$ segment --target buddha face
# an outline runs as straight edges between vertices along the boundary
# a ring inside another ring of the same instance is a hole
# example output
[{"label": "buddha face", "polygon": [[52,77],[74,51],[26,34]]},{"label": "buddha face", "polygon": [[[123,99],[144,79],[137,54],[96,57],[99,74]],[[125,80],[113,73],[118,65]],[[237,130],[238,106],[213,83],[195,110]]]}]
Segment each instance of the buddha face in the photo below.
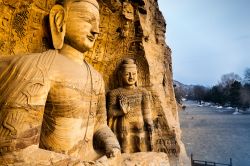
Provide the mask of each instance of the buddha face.
[{"label": "buddha face", "polygon": [[131,86],[136,84],[135,83],[137,82],[137,69],[133,67],[134,68],[126,68],[126,67],[123,69],[122,76],[123,85],[127,86]]},{"label": "buddha face", "polygon": [[92,48],[99,32],[99,12],[97,7],[90,3],[82,1],[77,1],[79,2],[73,2],[68,5],[67,6],[68,14],[68,18],[66,22],[66,26],[65,43],[69,44],[71,46],[81,52],[83,52],[87,51],[91,48]]}]

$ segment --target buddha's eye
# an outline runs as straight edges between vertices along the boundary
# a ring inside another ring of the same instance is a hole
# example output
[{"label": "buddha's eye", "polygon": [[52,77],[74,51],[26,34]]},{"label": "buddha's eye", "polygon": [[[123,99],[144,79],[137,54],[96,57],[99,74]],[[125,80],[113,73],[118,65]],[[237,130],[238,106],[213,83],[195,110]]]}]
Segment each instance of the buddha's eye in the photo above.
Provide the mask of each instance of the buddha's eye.
[{"label": "buddha's eye", "polygon": [[125,76],[129,76],[129,73],[124,73],[123,75]]},{"label": "buddha's eye", "polygon": [[93,19],[90,18],[86,16],[80,16],[81,19],[89,23],[93,22]]}]

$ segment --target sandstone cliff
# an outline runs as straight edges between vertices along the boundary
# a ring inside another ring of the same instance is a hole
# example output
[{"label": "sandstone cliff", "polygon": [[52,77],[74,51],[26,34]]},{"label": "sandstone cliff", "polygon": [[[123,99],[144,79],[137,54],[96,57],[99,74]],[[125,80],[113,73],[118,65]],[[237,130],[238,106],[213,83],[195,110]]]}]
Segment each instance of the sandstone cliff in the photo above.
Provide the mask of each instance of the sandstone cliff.
[{"label": "sandstone cliff", "polygon": [[[156,0],[131,0],[127,1],[119,0],[98,0],[100,7],[100,28],[101,32],[93,49],[86,54],[86,60],[94,66],[103,76],[106,86],[106,91],[119,87],[119,80],[117,74],[117,69],[121,61],[125,58],[131,58],[135,59],[138,69],[139,80],[137,85],[144,87],[150,91],[152,96],[153,117],[155,128],[154,151],[167,153],[170,159],[171,165],[180,165],[187,160],[186,156],[185,149],[181,140],[181,133],[177,108],[173,90],[172,77],[172,71],[171,50],[165,42],[166,23],[160,11]],[[14,55],[37,52],[42,52],[47,49],[51,48],[51,38],[48,29],[48,15],[49,11],[55,2],[55,0],[31,0],[27,1],[15,0],[0,0],[0,5],[1,13],[0,20],[1,24],[0,31],[0,55],[5,56]]]}]

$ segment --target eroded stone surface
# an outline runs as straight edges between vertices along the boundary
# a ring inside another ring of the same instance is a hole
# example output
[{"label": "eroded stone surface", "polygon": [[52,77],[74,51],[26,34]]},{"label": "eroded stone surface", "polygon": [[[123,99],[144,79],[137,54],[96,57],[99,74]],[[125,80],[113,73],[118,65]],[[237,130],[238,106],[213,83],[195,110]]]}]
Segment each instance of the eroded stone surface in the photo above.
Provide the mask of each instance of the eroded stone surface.
[{"label": "eroded stone surface", "polygon": [[122,154],[122,166],[170,166],[169,160],[167,154],[165,153],[147,152],[148,153],[142,152],[138,153],[128,154]]}]

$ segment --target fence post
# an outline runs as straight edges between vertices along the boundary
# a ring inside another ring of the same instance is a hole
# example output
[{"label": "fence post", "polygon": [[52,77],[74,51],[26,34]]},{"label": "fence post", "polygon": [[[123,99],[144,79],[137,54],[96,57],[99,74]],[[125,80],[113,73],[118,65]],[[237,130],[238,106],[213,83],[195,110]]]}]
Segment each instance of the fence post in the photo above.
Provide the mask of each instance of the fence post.
[{"label": "fence post", "polygon": [[193,166],[193,154],[191,152],[191,166]]},{"label": "fence post", "polygon": [[232,166],[232,158],[230,158],[230,166]]}]

